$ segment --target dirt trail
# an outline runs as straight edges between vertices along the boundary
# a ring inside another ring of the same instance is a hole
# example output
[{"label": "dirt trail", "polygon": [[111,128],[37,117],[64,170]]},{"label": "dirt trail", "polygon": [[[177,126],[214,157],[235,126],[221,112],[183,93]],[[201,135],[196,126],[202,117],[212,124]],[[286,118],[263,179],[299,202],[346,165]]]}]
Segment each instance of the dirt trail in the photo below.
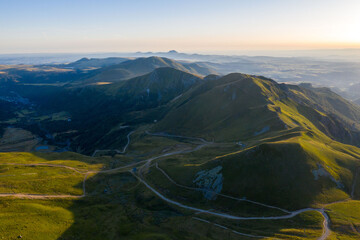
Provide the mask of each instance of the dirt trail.
[{"label": "dirt trail", "polygon": [[[63,167],[74,171],[84,175],[83,186],[83,194],[78,196],[70,195],[56,195],[34,194],[10,193],[0,193],[0,197],[12,197],[30,199],[68,198],[81,198],[86,196],[86,182],[87,178],[90,174],[109,173],[139,165],[139,164],[144,163],[140,168],[140,169],[146,166],[150,166],[152,161],[160,158],[177,154],[182,154],[196,151],[212,143],[200,138],[182,137],[184,136],[171,135],[163,133],[159,134],[153,133],[151,134],[147,132],[147,134],[158,136],[176,137],[196,140],[200,140],[204,144],[199,145],[193,149],[187,150],[181,150],[163,154],[152,158],[113,169],[82,172],[75,168],[63,165],[48,164],[42,163],[27,164],[7,163],[0,163],[3,164],[12,165],[35,166]],[[220,212],[216,212],[212,210],[207,210],[189,206],[170,199],[166,197],[149,185],[141,176],[141,170],[139,176],[132,171],[128,171],[131,173],[142,183],[157,196],[168,203],[186,209],[194,211],[198,213],[202,213],[228,219],[237,220],[271,220],[290,219],[304,212],[311,211],[316,211],[322,214],[324,219],[323,224],[323,233],[319,240],[325,240],[331,233],[329,226],[330,220],[324,209],[312,208],[306,208],[294,211],[290,211],[273,206],[256,202],[250,200],[246,200],[247,201],[263,206],[280,210],[286,213],[287,215],[263,217],[242,217]],[[173,183],[179,186],[194,190],[200,190],[198,189],[189,187],[178,184],[173,180],[156,164],[156,167]],[[254,237],[260,237],[253,235],[240,233],[233,230],[233,232],[243,236]],[[221,196],[234,199],[235,200],[240,200],[245,201],[245,200],[225,195],[221,194]],[[217,227],[227,228],[218,224]],[[126,149],[128,144],[124,148],[124,152]],[[129,142],[131,141],[128,137]],[[129,133],[129,137],[131,133]]]},{"label": "dirt trail", "polygon": [[59,199],[74,198],[76,199],[81,198],[84,196],[82,195],[77,196],[75,195],[65,195],[67,194],[61,195],[56,195],[38,194],[32,194],[14,193],[0,193],[0,197],[11,197],[25,199]]},{"label": "dirt trail", "polygon": [[208,144],[213,142],[209,142],[202,138],[194,137],[190,137],[178,135],[174,135],[166,133],[150,133],[149,131],[145,131],[146,134],[154,136],[169,137],[176,138],[180,138],[192,140],[197,140]]},{"label": "dirt trail", "polygon": [[32,163],[28,164],[14,163],[0,163],[0,165],[6,165],[23,166],[41,166],[54,167],[65,168],[76,172],[82,174],[86,173],[87,172],[82,172],[77,169],[73,167],[70,167],[66,165],[51,164],[45,163]]},{"label": "dirt trail", "polygon": [[198,191],[205,191],[210,192],[219,196],[220,196],[238,201],[242,201],[252,203],[261,206],[265,207],[279,210],[286,213],[290,213],[291,212],[285,209],[261,203],[243,198],[238,198],[231,196],[219,193],[206,189],[190,187],[183,185],[179,184],[172,179],[165,171],[158,166],[158,162],[157,161],[155,165],[158,170],[162,172],[165,177],[174,184],[179,187],[191,190]]},{"label": "dirt trail", "polygon": [[[76,172],[84,175],[83,186],[83,195],[69,195],[63,194],[57,195],[37,194],[15,193],[0,193],[0,197],[11,197],[31,199],[39,199],[62,198],[81,198],[86,196],[86,180],[90,174],[96,174],[117,172],[117,171],[130,168],[142,164],[141,168],[148,165],[154,160],[164,157],[173,155],[195,151],[208,144],[205,140],[206,143],[200,145],[193,149],[187,150],[180,150],[168,153],[153,157],[148,159],[133,163],[123,166],[111,169],[94,171],[88,171],[84,172],[79,170],[75,168],[64,165],[44,163],[31,163],[27,164],[15,163],[0,163],[0,165],[5,165],[28,166],[39,166],[56,167],[65,168]],[[124,147],[123,151],[125,152],[130,142],[130,135],[135,131],[133,131],[128,134],[128,144]]]},{"label": "dirt trail", "polygon": [[355,191],[356,185],[357,180],[360,169],[360,168],[358,168],[355,175],[353,182],[351,194],[351,198],[354,198]]},{"label": "dirt trail", "polygon": [[130,143],[130,138],[131,134],[132,134],[136,131],[131,131],[127,136],[127,143],[121,151],[117,149],[107,149],[103,150],[99,149],[95,150],[93,154],[92,153],[92,157],[95,157],[98,152],[105,151],[114,151],[118,154],[124,154],[126,151]]},{"label": "dirt trail", "polygon": [[133,173],[134,176],[141,182],[150,190],[160,198],[165,201],[173,205],[200,213],[211,215],[218,217],[235,220],[274,220],[289,219],[294,217],[304,212],[311,211],[316,211],[322,214],[324,218],[323,225],[323,233],[319,240],[326,240],[330,233],[329,224],[329,216],[325,213],[324,209],[308,208],[293,211],[286,215],[279,216],[261,217],[242,217],[229,214],[225,213],[217,212],[211,210],[207,210],[189,206],[170,199],[166,197],[153,188],[144,180]]}]

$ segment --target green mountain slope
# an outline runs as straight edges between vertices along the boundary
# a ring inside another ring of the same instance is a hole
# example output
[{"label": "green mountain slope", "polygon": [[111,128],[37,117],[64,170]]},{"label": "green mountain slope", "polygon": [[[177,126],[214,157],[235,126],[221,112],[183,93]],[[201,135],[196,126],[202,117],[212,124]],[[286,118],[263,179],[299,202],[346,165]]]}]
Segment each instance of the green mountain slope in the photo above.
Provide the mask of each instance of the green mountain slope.
[{"label": "green mountain slope", "polygon": [[[201,172],[208,172],[215,169],[219,169],[222,177],[221,186],[221,194],[268,204],[294,210],[312,206],[317,208],[321,205],[351,198],[354,186],[355,198],[360,190],[360,186],[353,185],[359,165],[360,150],[356,147],[335,142],[325,138],[321,139],[305,133],[300,133],[291,137],[287,137],[282,140],[269,139],[254,143],[248,143],[247,147],[236,150],[221,153],[219,146],[209,147],[198,153],[185,156],[172,157],[159,162],[159,166],[177,183],[191,187],[199,187],[195,182]],[[220,197],[211,199],[209,203],[217,204],[229,211],[236,211],[231,208],[235,203],[227,202]],[[203,200],[186,197],[189,203]],[[178,191],[175,187],[169,194],[173,195]],[[152,180],[161,187],[161,182]],[[205,188],[212,190],[211,185]],[[153,176],[151,171],[148,175]],[[155,167],[152,171],[156,171]]]},{"label": "green mountain slope", "polygon": [[[16,90],[23,96],[30,99],[44,112],[67,112],[71,118],[71,122],[62,122],[58,124],[47,121],[41,122],[45,127],[57,132],[66,132],[70,130],[76,130],[76,133],[69,135],[73,139],[72,143],[73,149],[81,149],[81,153],[90,154],[96,149],[101,148],[116,148],[123,145],[127,140],[126,136],[132,128],[116,128],[120,125],[129,125],[134,128],[145,123],[153,123],[154,120],[161,119],[167,110],[164,106],[169,102],[194,87],[199,85],[203,82],[202,78],[189,73],[172,68],[158,68],[147,74],[131,79],[108,85],[90,85],[82,87],[29,86],[25,86],[17,87]],[[39,129],[35,125],[34,129]],[[58,138],[62,137],[59,133]]]},{"label": "green mountain slope", "polygon": [[84,83],[105,82],[115,82],[143,75],[148,73],[158,68],[165,67],[169,67],[177,69],[186,72],[202,76],[214,73],[217,73],[210,69],[201,66],[195,63],[181,63],[170,59],[157,57],[151,57],[147,58],[139,58],[132,60],[126,61],[118,64],[103,68],[100,72],[93,77],[85,80]]},{"label": "green mountain slope", "polygon": [[201,82],[201,78],[197,76],[169,67],[162,68],[158,68],[148,74],[125,81],[97,88],[102,91],[124,101],[130,100],[135,98],[138,101],[148,102],[157,101],[159,105],[165,103],[181,94],[185,92],[195,85]]},{"label": "green mountain slope", "polygon": [[318,131],[344,143],[359,144],[359,130],[360,108],[354,105],[327,89],[310,89],[293,85],[279,84],[272,80],[264,78],[241,74],[230,74],[224,77],[211,80],[185,94],[174,103],[171,112],[154,128],[158,131],[169,131],[173,133],[191,133],[211,139],[222,141],[232,141],[249,139],[264,134],[273,135],[278,132],[297,127],[304,129]]},{"label": "green mountain slope", "polygon": [[84,58],[80,59],[77,61],[66,64],[62,64],[61,66],[65,67],[69,67],[78,69],[82,69],[99,68],[117,64],[119,64],[121,63],[129,60],[129,58],[111,57],[107,58]]},{"label": "green mountain slope", "polygon": [[[262,129],[270,127],[273,130],[282,130],[284,126],[276,113],[269,110],[267,106],[267,101],[263,96],[261,90],[254,81],[241,75],[233,74],[217,80],[208,82],[196,89],[180,98],[174,105],[170,112],[156,127],[156,131],[164,131],[174,133],[181,133],[184,135],[194,134],[218,141],[230,140],[234,141],[257,135]],[[262,118],[256,118],[261,114]]]},{"label": "green mountain slope", "polygon": [[[326,89],[315,89],[276,83],[275,81],[261,77],[239,74],[231,74],[222,78],[210,80],[188,92],[171,104],[171,110],[161,121],[154,126],[153,131],[167,132],[180,135],[200,137],[215,141],[215,148],[203,150],[203,153],[186,158],[169,159],[159,165],[178,182],[184,185],[196,187],[194,182],[198,173],[220,167],[223,178],[223,186],[222,193],[240,198],[245,197],[252,200],[293,209],[347,199],[351,194],[360,190],[360,186],[353,186],[357,169],[360,165],[360,149],[347,143],[359,145],[359,132],[358,128],[359,108]],[[225,141],[233,150],[220,150]]]}]

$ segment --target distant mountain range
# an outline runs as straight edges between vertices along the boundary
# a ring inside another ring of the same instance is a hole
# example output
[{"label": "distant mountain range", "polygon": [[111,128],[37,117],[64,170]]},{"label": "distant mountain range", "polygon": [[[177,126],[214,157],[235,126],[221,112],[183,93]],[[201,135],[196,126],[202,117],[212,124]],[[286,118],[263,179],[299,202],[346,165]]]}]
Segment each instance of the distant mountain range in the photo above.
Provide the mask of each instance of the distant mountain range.
[{"label": "distant mountain range", "polygon": [[13,82],[27,84],[60,84],[83,85],[101,83],[105,82],[110,83],[125,80],[146,74],[158,68],[169,67],[194,74],[200,76],[205,76],[211,74],[217,74],[217,72],[205,66],[202,66],[196,63],[186,62],[179,62],[168,58],[152,57],[146,58],[137,58],[135,59],[121,58],[90,59],[84,58],[72,63],[55,65],[15,65],[4,65],[0,66],[0,82]]},{"label": "distant mountain range", "polygon": [[152,71],[155,69],[163,67],[169,67],[201,76],[205,76],[211,74],[216,74],[216,72],[208,68],[199,65],[195,63],[181,63],[167,58],[153,57],[147,58],[139,58],[132,60],[130,60],[101,69],[98,74],[84,81],[85,83],[98,82],[115,82],[139,76],[143,75]]},{"label": "distant mountain range", "polygon": [[[300,83],[311,83],[315,86],[329,87],[342,96],[350,100],[356,100],[360,98],[359,91],[354,90],[360,78],[360,64],[358,60],[351,58],[346,60],[332,56],[326,57],[297,57],[285,57],[230,55],[188,54],[173,50],[168,52],[143,52],[120,54],[116,53],[102,54],[85,54],[81,55],[73,54],[66,59],[66,55],[59,55],[56,64],[56,55],[27,55],[22,57],[18,55],[5,55],[0,63],[13,63],[11,67],[7,65],[0,66],[0,82],[9,81],[17,81],[30,83],[51,82],[63,84],[82,79],[92,84],[98,80],[103,81],[103,77],[111,81],[117,81],[127,79],[145,74],[157,67],[174,67],[180,70],[203,76],[213,73],[220,75],[224,75],[235,72],[266,76],[279,82]],[[68,75],[57,76],[59,71],[67,71]],[[13,65],[20,62],[30,64],[26,66],[22,65]],[[156,56],[159,60],[151,59]],[[132,64],[134,68],[130,69]],[[98,75],[96,80],[95,75]]]}]

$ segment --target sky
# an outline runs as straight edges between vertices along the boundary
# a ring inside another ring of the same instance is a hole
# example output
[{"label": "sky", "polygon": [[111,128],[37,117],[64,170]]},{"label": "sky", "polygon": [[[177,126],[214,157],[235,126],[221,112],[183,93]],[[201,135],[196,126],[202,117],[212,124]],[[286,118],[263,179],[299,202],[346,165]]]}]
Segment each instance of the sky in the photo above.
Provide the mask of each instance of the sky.
[{"label": "sky", "polygon": [[360,0],[209,0],[55,0],[0,0],[0,54],[9,53],[108,52],[163,51],[174,49],[182,52],[217,53],[266,50],[332,49],[355,48],[360,48]]}]

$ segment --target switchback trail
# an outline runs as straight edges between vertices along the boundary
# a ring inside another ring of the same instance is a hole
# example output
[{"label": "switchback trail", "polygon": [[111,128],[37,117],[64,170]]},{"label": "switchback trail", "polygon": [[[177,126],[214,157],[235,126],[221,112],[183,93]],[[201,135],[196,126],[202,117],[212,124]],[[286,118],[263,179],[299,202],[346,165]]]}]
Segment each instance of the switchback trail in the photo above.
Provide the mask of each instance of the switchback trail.
[{"label": "switchback trail", "polygon": [[353,182],[351,194],[351,198],[354,198],[355,191],[356,185],[357,180],[360,169],[360,168],[357,168],[355,176]]},{"label": "switchback trail", "polygon": [[[58,164],[40,163],[31,163],[27,164],[15,163],[0,163],[0,165],[5,165],[28,166],[39,166],[56,167],[65,168],[76,172],[84,175],[83,186],[83,195],[75,195],[61,194],[57,195],[39,194],[14,193],[0,193],[0,197],[9,197],[35,199],[39,199],[62,198],[81,198],[86,196],[86,180],[90,174],[100,174],[116,172],[123,169],[127,170],[129,168],[134,167],[138,165],[143,164],[141,167],[148,165],[154,160],[165,157],[178,154],[187,153],[199,150],[206,145],[211,144],[205,141],[205,143],[197,146],[193,149],[189,149],[181,150],[176,151],[167,153],[144,160],[137,162],[132,163],[127,165],[111,169],[104,170],[90,171],[83,172],[73,167]],[[133,131],[128,134],[128,144],[124,147],[123,151],[125,152],[127,147],[130,142],[130,135],[135,131]]]},{"label": "switchback trail", "polygon": [[219,193],[206,189],[190,187],[183,185],[179,184],[172,179],[165,171],[158,166],[158,162],[157,161],[155,165],[158,170],[163,173],[164,176],[171,182],[177,186],[183,188],[191,190],[199,191],[203,191],[210,192],[219,196],[220,196],[238,201],[242,201],[252,203],[261,206],[265,207],[279,210],[286,213],[290,213],[291,212],[285,209],[269,205],[261,203],[243,198],[238,198],[231,196]]},{"label": "switchback trail", "polygon": [[44,163],[31,163],[27,164],[15,163],[0,163],[0,165],[6,165],[23,166],[39,166],[54,167],[65,168],[76,172],[82,174],[86,173],[87,172],[82,172],[77,169],[76,168],[65,165],[52,164]]},{"label": "switchback trail", "polygon": [[[84,175],[83,186],[83,194],[78,196],[70,195],[56,195],[34,194],[10,193],[0,193],[0,197],[10,197],[30,199],[68,198],[81,198],[86,196],[86,183],[87,177],[91,174],[112,173],[124,169],[128,171],[132,174],[151,191],[160,198],[166,202],[179,207],[197,212],[228,219],[237,220],[274,220],[289,219],[308,211],[316,211],[322,214],[324,219],[323,224],[323,233],[319,240],[325,240],[330,234],[329,224],[330,220],[324,209],[314,208],[306,208],[294,211],[290,211],[273,206],[248,200],[247,201],[263,206],[280,210],[286,213],[287,215],[262,217],[244,217],[218,212],[211,210],[207,210],[186,205],[170,199],[166,197],[152,187],[140,176],[136,175],[133,171],[129,171],[128,168],[136,166],[143,163],[140,168],[150,165],[152,161],[160,158],[177,154],[182,154],[196,151],[212,143],[200,138],[184,137],[183,136],[171,135],[163,133],[153,133],[151,134],[147,132],[147,134],[158,136],[172,137],[176,137],[197,140],[204,142],[193,149],[181,150],[163,154],[149,159],[137,162],[113,169],[82,172],[75,168],[64,165],[60,165],[43,163],[24,164],[12,163],[0,163],[0,165],[12,165],[35,166],[63,167]],[[200,189],[183,186],[177,183],[173,180],[156,164],[156,167],[173,183],[179,186],[194,190],[200,190]],[[254,237],[263,237],[254,235],[240,233],[233,230],[233,232],[243,236]],[[235,200],[240,200],[245,201],[245,200],[221,194],[221,196],[234,199]],[[123,150],[125,152],[130,140],[131,131],[128,135],[128,143]],[[217,226],[222,227],[222,226],[217,224]]]},{"label": "switchback trail", "polygon": [[207,210],[189,206],[170,199],[166,197],[160,193],[152,187],[145,181],[141,178],[136,175],[132,172],[131,173],[150,190],[160,198],[165,201],[173,205],[200,213],[211,215],[218,217],[234,220],[276,220],[287,219],[292,218],[302,213],[309,211],[316,211],[322,214],[324,218],[323,225],[323,233],[319,240],[324,240],[328,237],[330,233],[329,224],[329,220],[330,220],[328,216],[323,209],[311,208],[307,208],[293,211],[286,215],[279,216],[263,217],[242,217],[224,213],[216,212],[211,210]]},{"label": "switchback trail", "polygon": [[69,195],[65,194],[61,195],[56,195],[38,194],[32,194],[14,193],[0,193],[0,197],[9,197],[25,199],[61,199],[74,198],[76,199],[84,197],[83,195]]},{"label": "switchback trail", "polygon": [[127,143],[124,147],[123,150],[114,149],[110,149],[100,150],[102,149],[95,150],[93,154],[92,153],[92,157],[95,157],[98,152],[105,151],[114,151],[118,154],[124,154],[126,151],[130,143],[130,138],[131,134],[132,134],[136,131],[132,131],[128,134],[127,135]]},{"label": "switchback trail", "polygon": [[177,138],[182,138],[192,140],[196,140],[200,141],[204,143],[211,143],[213,142],[209,142],[202,138],[194,137],[190,137],[178,135],[174,135],[163,132],[159,133],[150,133],[149,131],[145,131],[146,134],[154,136],[168,137]]}]

